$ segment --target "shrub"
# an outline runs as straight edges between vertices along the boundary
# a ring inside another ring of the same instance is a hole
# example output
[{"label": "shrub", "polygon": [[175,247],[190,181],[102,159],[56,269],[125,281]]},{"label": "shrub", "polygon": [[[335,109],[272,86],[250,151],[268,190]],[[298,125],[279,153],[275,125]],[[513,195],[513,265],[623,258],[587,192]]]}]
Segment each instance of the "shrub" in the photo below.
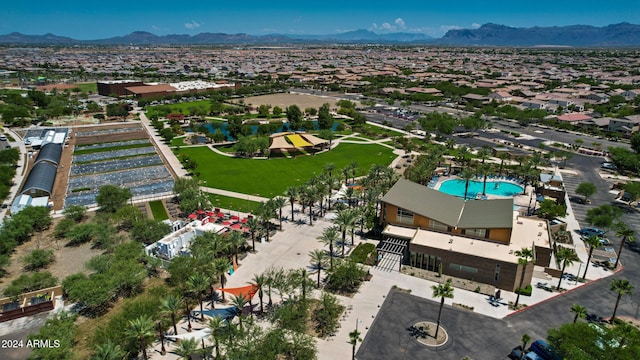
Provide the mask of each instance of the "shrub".
[{"label": "shrub", "polygon": [[516,290],[516,293],[519,293],[524,296],[531,296],[532,290],[532,286],[530,285],[527,286]]},{"label": "shrub", "polygon": [[49,272],[36,272],[30,275],[24,274],[12,281],[12,282],[4,291],[4,295],[10,297],[17,296],[23,293],[51,287],[55,286],[59,281]]},{"label": "shrub", "polygon": [[25,270],[29,271],[42,269],[50,264],[54,261],[54,256],[52,250],[36,249],[32,251],[22,259],[24,266]]},{"label": "shrub", "polygon": [[366,260],[370,253],[375,250],[375,245],[370,243],[360,243],[352,252],[349,257],[354,261],[360,263],[365,263]]}]

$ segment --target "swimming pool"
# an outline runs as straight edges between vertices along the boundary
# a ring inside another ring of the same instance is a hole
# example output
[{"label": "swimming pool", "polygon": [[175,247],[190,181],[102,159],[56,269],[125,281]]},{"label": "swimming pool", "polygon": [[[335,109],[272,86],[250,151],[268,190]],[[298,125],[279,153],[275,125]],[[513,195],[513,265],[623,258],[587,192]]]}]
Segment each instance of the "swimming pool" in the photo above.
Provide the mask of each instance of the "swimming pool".
[{"label": "swimming pool", "polygon": [[[523,187],[510,182],[498,181],[486,181],[486,194],[507,197],[511,197],[523,193]],[[440,191],[454,196],[463,197],[465,192],[465,181],[460,179],[451,179],[443,182],[438,189]],[[470,181],[467,193],[467,198],[475,198],[478,194],[482,194],[483,188],[483,182],[474,180]]]}]

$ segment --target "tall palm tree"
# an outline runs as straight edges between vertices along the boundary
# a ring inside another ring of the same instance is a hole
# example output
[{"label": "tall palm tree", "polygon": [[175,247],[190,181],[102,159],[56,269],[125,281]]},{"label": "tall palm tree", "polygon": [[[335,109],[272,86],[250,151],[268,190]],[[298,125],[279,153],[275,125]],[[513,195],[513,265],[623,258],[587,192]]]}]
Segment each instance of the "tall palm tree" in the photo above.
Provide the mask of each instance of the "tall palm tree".
[{"label": "tall palm tree", "polygon": [[500,158],[501,162],[500,161],[499,175],[502,176],[503,172],[502,174],[504,163],[504,161],[510,159],[511,157],[510,153],[502,152],[498,154],[498,158]]},{"label": "tall palm tree", "polygon": [[349,170],[352,180],[352,182],[355,182],[355,176],[357,172],[359,165],[357,161],[351,161],[348,166]]},{"label": "tall palm tree", "polygon": [[344,185],[349,184],[349,176],[351,171],[347,165],[346,167],[341,170],[342,174],[344,177]]},{"label": "tall palm tree", "polygon": [[187,282],[187,287],[191,293],[195,295],[199,302],[201,315],[201,320],[204,320],[203,306],[203,302],[205,294],[209,288],[209,284],[210,280],[207,275],[199,271],[192,274],[189,278]]},{"label": "tall palm tree", "polygon": [[433,285],[432,287],[433,293],[432,298],[441,298],[441,300],[438,315],[436,332],[434,338],[437,339],[439,331],[440,323],[441,319],[441,315],[445,299],[446,298],[454,298],[453,288],[451,286],[450,281],[448,281],[443,284]]},{"label": "tall palm tree", "polygon": [[487,175],[490,173],[491,169],[491,165],[487,163],[483,163],[479,168],[479,170],[481,174],[483,177],[483,191],[482,195],[486,195],[486,189]]},{"label": "tall palm tree", "polygon": [[527,345],[531,340],[531,336],[526,333],[524,333],[521,337],[522,347],[521,356],[521,360],[524,358],[525,352]]},{"label": "tall palm tree", "polygon": [[273,269],[269,269],[265,274],[264,272],[265,278],[265,284],[267,287],[268,304],[270,308],[273,304],[272,299],[272,287],[274,283],[274,271]]},{"label": "tall palm tree", "polygon": [[516,301],[513,307],[517,308],[519,301],[521,291],[525,276],[526,268],[530,260],[534,258],[535,254],[532,248],[523,248],[515,252],[515,255],[519,257],[518,262],[519,265],[522,265],[522,268],[520,282],[518,288]]},{"label": "tall palm tree", "polygon": [[588,257],[585,268],[585,270],[582,277],[584,280],[586,277],[587,271],[589,267],[590,261],[592,257],[593,251],[599,246],[601,241],[599,237],[596,235],[592,235],[588,237],[583,239],[584,243],[589,246],[589,250]]},{"label": "tall palm tree", "polygon": [[[220,257],[222,258],[217,258],[213,260],[213,267],[215,271],[216,276],[219,276],[221,287],[223,290],[226,282],[226,275],[225,275],[229,268],[229,262],[226,258]],[[225,293],[226,292],[222,291],[222,301],[225,302]]]},{"label": "tall palm tree", "polygon": [[190,332],[192,331],[191,317],[190,302],[191,304],[190,298],[190,294],[186,293],[185,292],[185,296],[182,297],[186,310],[185,314],[186,314],[188,325],[187,331]]},{"label": "tall palm tree", "polygon": [[300,268],[302,269],[299,269],[300,282],[301,292],[301,297],[302,301],[306,301],[306,294],[308,283],[308,273],[306,269],[304,268]]},{"label": "tall palm tree", "polygon": [[249,301],[247,295],[240,293],[232,299],[231,303],[235,308],[238,316],[240,328],[242,331],[243,327],[243,310],[246,305]]},{"label": "tall palm tree", "polygon": [[252,217],[248,219],[247,220],[246,224],[249,230],[252,242],[252,251],[255,252],[255,237],[260,225],[256,217]]},{"label": "tall palm tree", "polygon": [[195,338],[190,338],[188,339],[183,339],[178,342],[177,346],[174,351],[179,356],[184,359],[192,359],[192,355],[198,350],[197,348],[198,344]]},{"label": "tall palm tree", "polygon": [[255,284],[257,287],[260,305],[260,313],[264,313],[263,302],[263,289],[266,283],[266,276],[263,274],[254,274],[253,279],[252,277],[251,283]]},{"label": "tall palm tree", "polygon": [[565,271],[567,265],[572,265],[575,261],[579,261],[578,257],[574,250],[569,248],[562,247],[556,251],[556,257],[558,261],[562,264],[561,274],[556,290],[560,289],[561,284]]},{"label": "tall palm tree", "polygon": [[286,189],[285,194],[286,198],[289,200],[291,207],[291,221],[294,222],[294,206],[295,202],[299,195],[299,188],[295,186],[291,186]]},{"label": "tall palm tree", "polygon": [[490,152],[488,148],[486,147],[484,147],[477,151],[476,155],[478,159],[480,159],[482,164],[485,164],[485,160],[489,159],[490,157]]},{"label": "tall palm tree", "polygon": [[127,329],[125,329],[126,335],[138,342],[139,346],[139,350],[143,355],[143,359],[146,360],[147,356],[146,348],[148,343],[155,334],[155,330],[154,329],[155,325],[151,318],[145,315],[143,315],[131,320],[129,320]]},{"label": "tall palm tree", "polygon": [[587,311],[585,307],[578,304],[573,304],[569,310],[575,314],[573,321],[573,323],[576,323],[578,318],[585,318],[587,314]]},{"label": "tall palm tree", "polygon": [[246,243],[246,240],[241,232],[235,231],[231,231],[227,237],[227,240],[230,246],[234,251],[234,255],[236,264],[238,264],[238,258],[239,248]]},{"label": "tall palm tree", "polygon": [[355,222],[356,216],[355,212],[351,209],[344,209],[337,212],[335,223],[339,228],[342,234],[342,257],[344,257],[344,252],[346,241],[346,232],[353,224]]},{"label": "tall palm tree", "polygon": [[622,295],[631,295],[634,287],[627,279],[614,279],[610,286],[610,290],[617,293],[617,297],[611,321],[612,324],[615,320],[615,318],[619,304],[620,298],[621,300]]},{"label": "tall palm tree", "polygon": [[222,325],[224,321],[221,316],[213,316],[209,321],[208,328],[209,326],[211,336],[213,343],[213,347],[216,353],[215,355],[215,359],[218,359],[220,354],[219,345],[219,338],[221,330]]},{"label": "tall palm tree", "polygon": [[335,168],[335,164],[333,163],[326,163],[323,167],[323,171],[327,173],[330,178],[332,175],[332,173]]},{"label": "tall palm tree", "polygon": [[169,315],[170,319],[171,319],[174,331],[174,335],[178,335],[177,328],[177,323],[176,319],[177,315],[182,309],[182,299],[179,295],[173,294],[169,294],[161,300],[161,312],[164,314]]},{"label": "tall palm tree", "polygon": [[621,242],[620,246],[614,266],[614,269],[616,269],[618,265],[622,251],[627,241],[632,242],[636,241],[634,240],[635,231],[627,226],[627,225],[621,222],[617,222],[615,226],[616,228],[616,236],[621,237]]},{"label": "tall palm tree", "polygon": [[355,360],[355,352],[356,346],[358,342],[362,342],[362,340],[360,337],[361,333],[358,331],[357,326],[357,322],[356,324],[356,329],[353,331],[349,333],[349,342],[352,346],[352,360]]},{"label": "tall palm tree", "polygon": [[95,353],[92,357],[91,360],[121,360],[125,358],[126,352],[122,349],[120,345],[115,343],[110,340],[106,341],[108,342],[96,346]]},{"label": "tall palm tree", "polygon": [[330,268],[330,270],[333,270],[334,244],[339,239],[338,230],[334,227],[330,227],[323,230],[322,236],[319,239],[322,243],[329,246]]},{"label": "tall palm tree", "polygon": [[464,198],[466,201],[467,197],[468,189],[470,180],[472,180],[474,176],[474,171],[469,168],[464,168],[459,175],[462,180],[465,181],[465,185]]},{"label": "tall palm tree", "polygon": [[311,262],[314,267],[317,271],[317,288],[320,288],[321,270],[324,268],[326,260],[326,253],[320,249],[316,249],[308,253],[311,258]]},{"label": "tall palm tree", "polygon": [[282,212],[282,208],[286,205],[287,199],[281,196],[277,196],[272,199],[273,203],[273,207],[278,211],[279,217],[279,226],[281,232],[282,230],[282,218],[283,220]]}]

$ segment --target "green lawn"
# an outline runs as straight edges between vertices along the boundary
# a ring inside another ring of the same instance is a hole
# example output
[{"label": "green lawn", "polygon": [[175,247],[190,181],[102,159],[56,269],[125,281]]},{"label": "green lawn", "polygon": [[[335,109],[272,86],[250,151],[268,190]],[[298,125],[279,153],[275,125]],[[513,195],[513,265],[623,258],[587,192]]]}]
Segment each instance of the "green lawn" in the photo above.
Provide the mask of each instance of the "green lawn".
[{"label": "green lawn", "polygon": [[164,206],[161,200],[156,200],[154,201],[150,201],[149,204],[154,219],[160,221],[168,219],[168,215]]},{"label": "green lawn", "polygon": [[192,145],[190,144],[184,143],[187,137],[185,136],[178,136],[180,137],[176,137],[171,140],[171,146],[181,146]]},{"label": "green lawn", "polygon": [[234,211],[238,211],[248,213],[254,212],[260,204],[259,202],[250,201],[246,199],[237,198],[231,197],[215,194],[207,193],[208,196],[214,208],[219,208]]},{"label": "green lawn", "polygon": [[76,84],[78,88],[80,88],[82,92],[89,93],[97,93],[97,83],[95,82],[91,82],[93,83],[84,83]]},{"label": "green lawn", "polygon": [[314,156],[299,156],[293,159],[279,158],[274,158],[267,160],[241,159],[228,157],[216,154],[206,147],[188,148],[181,148],[180,153],[186,154],[198,164],[197,170],[200,174],[200,178],[207,181],[209,186],[228,190],[270,198],[283,193],[288,186],[303,184],[315,174],[320,174],[323,170],[323,166],[328,163],[333,163],[338,174],[347,165],[353,161],[359,163],[358,175],[362,175],[369,170],[372,164],[381,164],[388,165],[395,157],[391,149],[375,144],[341,144],[333,150]]}]

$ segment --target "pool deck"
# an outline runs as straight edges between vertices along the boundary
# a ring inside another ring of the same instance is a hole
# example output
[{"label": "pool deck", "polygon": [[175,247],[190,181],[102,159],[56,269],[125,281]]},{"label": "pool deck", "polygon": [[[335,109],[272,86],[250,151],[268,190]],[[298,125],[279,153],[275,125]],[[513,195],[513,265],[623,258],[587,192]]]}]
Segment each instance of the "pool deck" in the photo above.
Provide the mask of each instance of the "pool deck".
[{"label": "pool deck", "polygon": [[[531,203],[535,208],[535,198],[534,189],[531,185],[527,185],[526,190],[524,195],[519,195],[513,196],[514,201],[514,205],[517,205],[522,208],[528,208]],[[433,186],[432,189],[439,190],[442,183],[448,180],[461,180],[461,178],[457,176],[453,175],[447,176],[440,176]],[[511,183],[522,187],[523,186],[520,182],[503,178],[497,178],[487,178],[487,183],[494,182],[498,181]],[[486,199],[497,199],[508,198],[512,196],[502,196],[490,194],[486,194]],[[478,181],[482,181],[482,178],[475,178],[471,180]]]}]

